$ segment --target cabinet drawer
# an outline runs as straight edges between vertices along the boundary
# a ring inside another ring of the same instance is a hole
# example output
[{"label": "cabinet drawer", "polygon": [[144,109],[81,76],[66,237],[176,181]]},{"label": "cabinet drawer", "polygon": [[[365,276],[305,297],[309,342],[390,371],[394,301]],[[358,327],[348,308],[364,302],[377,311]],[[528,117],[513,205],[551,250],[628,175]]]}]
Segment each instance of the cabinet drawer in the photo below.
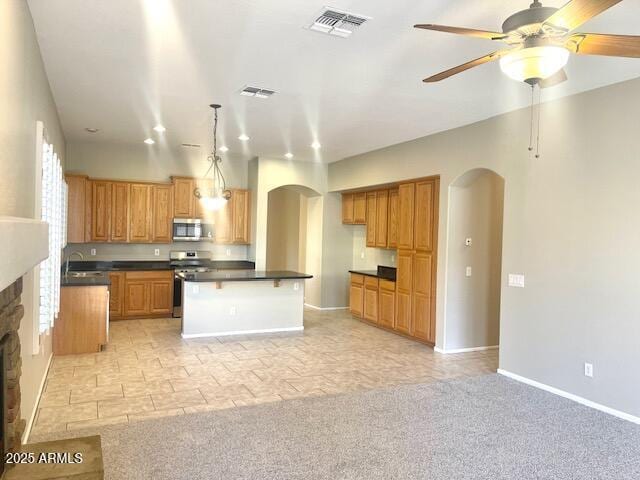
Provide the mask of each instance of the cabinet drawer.
[{"label": "cabinet drawer", "polygon": [[351,283],[357,285],[363,285],[364,283],[364,276],[359,274],[351,274]]},{"label": "cabinet drawer", "polygon": [[376,289],[378,288],[378,278],[374,277],[366,276],[364,280],[365,287]]},{"label": "cabinet drawer", "polygon": [[393,292],[395,292],[396,286],[395,282],[389,280],[381,279],[379,281],[379,287],[381,290],[385,290]]},{"label": "cabinet drawer", "polygon": [[157,279],[164,279],[173,278],[173,271],[167,270],[160,270],[156,271],[136,271],[126,272],[126,280],[134,280]]}]

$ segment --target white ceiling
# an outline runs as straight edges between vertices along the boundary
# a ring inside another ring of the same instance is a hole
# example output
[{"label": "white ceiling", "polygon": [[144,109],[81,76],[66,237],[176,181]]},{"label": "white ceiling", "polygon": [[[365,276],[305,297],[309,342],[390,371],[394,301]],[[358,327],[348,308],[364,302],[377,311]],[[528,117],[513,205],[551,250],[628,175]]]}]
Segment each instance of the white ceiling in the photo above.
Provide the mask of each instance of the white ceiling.
[{"label": "white ceiling", "polygon": [[[412,29],[414,23],[436,23],[499,30],[503,20],[516,10],[529,7],[529,0],[182,0],[29,0],[46,69],[68,141],[143,142],[157,120],[168,128],[164,140],[149,148],[174,147],[184,142],[207,144],[207,129],[210,124],[209,102],[222,103],[223,141],[236,154],[280,157],[289,150],[300,160],[332,161],[469,123],[526,105],[530,97],[529,88],[502,75],[496,63],[479,67],[438,84],[423,85],[421,78],[498,49],[496,42]],[[640,76],[640,60],[573,56],[568,66],[569,82],[545,92],[547,98],[562,96]],[[374,17],[348,40],[303,29],[324,5]],[[583,31],[640,35],[640,1],[626,0],[579,28]],[[237,95],[245,84],[274,89],[279,92],[267,101]],[[316,138],[323,146],[316,156],[310,145]],[[560,7],[566,0],[548,0],[544,5]],[[245,145],[236,138],[243,132],[252,138]],[[99,127],[100,132],[91,136],[84,127]]]}]

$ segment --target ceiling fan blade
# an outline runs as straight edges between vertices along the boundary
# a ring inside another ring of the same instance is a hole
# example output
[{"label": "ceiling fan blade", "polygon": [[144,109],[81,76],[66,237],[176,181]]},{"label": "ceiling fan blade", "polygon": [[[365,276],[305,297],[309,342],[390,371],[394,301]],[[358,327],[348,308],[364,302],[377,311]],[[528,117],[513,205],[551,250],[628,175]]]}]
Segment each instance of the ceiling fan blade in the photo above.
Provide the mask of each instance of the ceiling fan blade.
[{"label": "ceiling fan blade", "polygon": [[550,77],[540,81],[538,84],[540,88],[549,88],[557,85],[564,82],[568,79],[567,75],[564,69],[561,69],[560,71]]},{"label": "ceiling fan blade", "polygon": [[507,38],[509,35],[499,32],[487,31],[467,28],[446,26],[431,24],[417,24],[413,26],[415,28],[438,31],[469,36],[486,39],[495,40],[501,40]]},{"label": "ceiling fan blade", "polygon": [[640,58],[640,36],[599,34],[587,33],[575,33],[569,37],[565,44],[568,49],[577,54],[586,55],[596,55]]},{"label": "ceiling fan blade", "polygon": [[622,0],[571,0],[547,19],[543,24],[542,29],[558,30],[567,32],[573,30],[597,15],[620,2]]},{"label": "ceiling fan blade", "polygon": [[514,51],[512,50],[500,50],[502,51],[497,51],[452,68],[427,78],[422,81],[428,83],[437,82],[472,68],[489,62],[497,59],[504,55]]}]

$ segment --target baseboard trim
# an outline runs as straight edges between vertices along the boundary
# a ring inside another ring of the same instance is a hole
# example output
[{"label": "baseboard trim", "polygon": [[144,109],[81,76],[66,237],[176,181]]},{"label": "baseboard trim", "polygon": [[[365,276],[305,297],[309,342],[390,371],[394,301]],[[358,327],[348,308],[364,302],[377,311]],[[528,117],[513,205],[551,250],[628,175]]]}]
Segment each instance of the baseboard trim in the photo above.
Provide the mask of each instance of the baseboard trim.
[{"label": "baseboard trim", "polygon": [[305,303],[304,306],[309,308],[313,310],[322,311],[327,311],[346,310],[350,308],[348,307],[319,307],[311,304]]},{"label": "baseboard trim", "polygon": [[22,444],[28,443],[29,437],[37,414],[38,408],[39,403],[44,389],[44,387],[53,358],[53,353],[51,353],[49,357],[45,371],[43,376],[41,380],[33,410],[27,423],[24,434],[23,432]]},{"label": "baseboard trim", "polygon": [[196,338],[229,336],[233,335],[252,334],[268,333],[287,332],[300,331],[304,330],[304,325],[299,327],[281,328],[269,329],[247,330],[239,331],[221,332],[217,332],[198,334],[187,334],[181,333],[181,337],[185,339]]},{"label": "baseboard trim", "polygon": [[498,369],[497,373],[520,382],[548,392],[568,399],[580,404],[636,424],[640,424],[640,417],[635,416],[592,401],[568,392],[562,390],[513,373],[503,369]]},{"label": "baseboard trim", "polygon": [[489,350],[498,349],[500,345],[494,345],[492,346],[485,346],[465,348],[453,349],[443,349],[439,347],[434,347],[434,351],[443,354],[463,353]]}]

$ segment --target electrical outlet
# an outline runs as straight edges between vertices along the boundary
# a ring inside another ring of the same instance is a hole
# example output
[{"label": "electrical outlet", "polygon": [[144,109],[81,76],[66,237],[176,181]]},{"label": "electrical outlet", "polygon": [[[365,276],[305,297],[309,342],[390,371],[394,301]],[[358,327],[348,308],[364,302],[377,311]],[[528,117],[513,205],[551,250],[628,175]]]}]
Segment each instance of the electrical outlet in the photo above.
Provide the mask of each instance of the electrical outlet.
[{"label": "electrical outlet", "polygon": [[394,263],[395,261],[395,254],[392,254],[391,257],[391,262]]},{"label": "electrical outlet", "polygon": [[156,256],[160,256],[160,249],[156,248],[155,250],[154,248],[154,255]]},{"label": "electrical outlet", "polygon": [[226,251],[226,256],[230,257],[231,255],[231,249],[227,248]]},{"label": "electrical outlet", "polygon": [[472,268],[471,266],[467,266],[465,271],[466,277],[471,277],[472,275]]},{"label": "electrical outlet", "polygon": [[299,282],[294,282],[293,288],[295,291],[299,290]]},{"label": "electrical outlet", "polygon": [[198,294],[199,292],[199,285],[195,284],[192,287],[192,293],[194,294]]},{"label": "electrical outlet", "polygon": [[237,311],[236,307],[235,306],[231,306],[233,307],[230,307],[229,311],[229,315],[236,315]]},{"label": "electrical outlet", "polygon": [[585,363],[584,366],[584,375],[587,377],[593,378],[593,365],[590,363]]},{"label": "electrical outlet", "polygon": [[96,252],[97,253],[95,248],[92,248],[90,251],[90,255],[92,256],[96,256]]},{"label": "electrical outlet", "polygon": [[360,258],[363,259],[365,258],[365,252],[363,251],[361,251]]}]

